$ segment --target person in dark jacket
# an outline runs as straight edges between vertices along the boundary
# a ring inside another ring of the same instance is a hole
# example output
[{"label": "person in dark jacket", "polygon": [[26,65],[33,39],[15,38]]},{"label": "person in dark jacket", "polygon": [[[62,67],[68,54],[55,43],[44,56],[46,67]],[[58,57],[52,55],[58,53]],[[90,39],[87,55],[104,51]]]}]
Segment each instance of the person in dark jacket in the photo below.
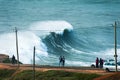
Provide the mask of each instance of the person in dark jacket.
[{"label": "person in dark jacket", "polygon": [[104,62],[102,58],[100,58],[100,68],[103,68],[103,64]]},{"label": "person in dark jacket", "polygon": [[13,54],[12,59],[12,64],[15,64],[15,56]]},{"label": "person in dark jacket", "polygon": [[60,56],[59,59],[59,66],[61,66],[62,62],[62,56]]},{"label": "person in dark jacket", "polygon": [[65,57],[64,56],[62,57],[63,67],[65,66]]},{"label": "person in dark jacket", "polygon": [[99,60],[97,56],[96,61],[96,68],[99,68]]}]

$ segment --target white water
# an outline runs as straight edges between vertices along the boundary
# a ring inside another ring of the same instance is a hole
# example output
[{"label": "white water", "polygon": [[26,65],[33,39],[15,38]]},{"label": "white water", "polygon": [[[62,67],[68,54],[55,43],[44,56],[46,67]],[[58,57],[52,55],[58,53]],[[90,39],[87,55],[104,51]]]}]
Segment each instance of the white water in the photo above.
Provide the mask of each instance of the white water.
[{"label": "white water", "polygon": [[66,21],[61,21],[63,20],[59,21],[44,21],[36,22],[30,25],[30,30],[36,30],[37,32],[37,30],[49,32],[53,32],[61,34],[63,34],[63,32],[65,29],[72,30],[73,30],[73,28],[71,24]]},{"label": "white water", "polygon": [[[53,55],[49,57],[49,53],[47,51],[47,47],[42,41],[40,36],[39,38],[39,34],[41,34],[44,36],[48,35],[49,32],[54,32],[58,33],[63,34],[64,29],[72,30],[73,28],[71,24],[65,21],[41,21],[43,22],[39,21],[41,22],[36,22],[30,25],[30,29],[29,27],[28,30],[26,30],[18,31],[18,36],[19,48],[19,52],[20,60],[21,62],[26,64],[31,63],[32,63],[33,53],[33,48],[35,45],[36,49],[36,57],[37,55],[36,60],[38,64],[40,60],[41,57],[42,59],[42,61],[47,63],[50,64],[51,64],[57,59],[57,57]],[[15,34],[15,32],[11,32],[13,33],[5,33],[0,35],[0,53],[3,53],[9,55],[11,58],[13,54],[16,56],[17,56],[16,53]],[[91,55],[105,59],[112,59],[110,58],[114,59],[114,49],[112,48],[113,49],[108,49],[104,51],[97,52],[91,53],[89,54]],[[73,65],[82,65],[87,66],[91,64],[89,63],[81,62],[77,61],[73,61],[72,64]],[[86,52],[82,52],[78,50],[74,49],[71,46],[71,51],[75,53],[84,53]],[[66,60],[66,64],[68,65],[71,65],[71,62]],[[116,49],[118,50],[118,57],[120,53],[120,49]],[[49,61],[49,60],[54,61],[52,62]],[[92,59],[93,61],[96,59]],[[51,59],[50,57],[51,57],[53,58]],[[45,64],[43,63],[42,63],[43,65]],[[58,62],[57,60],[56,63]],[[44,33],[45,35],[43,35]],[[63,27],[60,27],[61,26]]]},{"label": "white water", "polygon": [[[115,51],[115,49],[113,48],[105,50],[104,51],[96,52],[95,52],[91,54],[95,56],[97,57],[105,59],[103,60],[114,59]],[[120,49],[117,49],[118,61],[120,61]]]},{"label": "white water", "polygon": [[[18,40],[19,54],[20,60],[21,62],[26,64],[31,63],[32,63],[33,53],[33,48],[35,45],[36,49],[36,55],[39,56],[47,57],[48,56],[47,49],[46,45],[42,42],[41,38],[37,35],[38,34],[43,34],[45,33],[46,34],[46,31],[51,32],[61,33],[62,34],[64,30],[64,29],[68,29],[70,30],[72,29],[72,25],[65,21],[44,21],[40,22],[36,22],[30,25],[30,27],[31,31],[28,30],[30,29],[26,30],[18,31]],[[13,54],[14,54],[17,59],[16,50],[16,45],[15,36],[15,32],[11,32],[13,33],[5,33],[0,35],[0,53],[3,53],[9,55],[11,58]],[[38,56],[37,58],[36,56],[36,60],[39,60]],[[43,31],[45,30],[45,32]],[[41,32],[42,30],[43,32]],[[36,32],[38,33],[36,34]]]},{"label": "white water", "polygon": [[[31,63],[33,52],[33,47],[36,46],[36,56],[37,54],[46,56],[48,55],[47,50],[47,48],[38,36],[37,36],[33,33],[28,31],[24,32],[19,31],[18,34],[18,39],[19,51],[20,61],[24,63]],[[1,44],[0,49],[0,53],[8,54],[10,57],[14,54],[16,57],[16,50],[15,33],[8,33],[0,35],[0,46]]]}]

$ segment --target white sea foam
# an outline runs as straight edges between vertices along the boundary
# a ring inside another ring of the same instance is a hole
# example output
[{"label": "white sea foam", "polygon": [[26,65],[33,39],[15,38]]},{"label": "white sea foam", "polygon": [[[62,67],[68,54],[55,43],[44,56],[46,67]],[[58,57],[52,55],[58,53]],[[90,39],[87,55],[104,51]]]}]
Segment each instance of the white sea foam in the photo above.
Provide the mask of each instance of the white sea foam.
[{"label": "white sea foam", "polygon": [[66,65],[68,66],[72,66],[70,65],[75,66],[90,66],[92,64],[90,62],[86,62],[74,61],[70,61],[66,60]]},{"label": "white sea foam", "polygon": [[[37,57],[38,56],[48,57],[47,49],[46,45],[42,42],[41,38],[37,35],[38,34],[44,35],[44,32],[46,35],[46,31],[49,32],[63,33],[64,29],[72,30],[73,28],[71,24],[65,21],[39,21],[41,22],[36,22],[31,24],[30,26],[30,30],[32,31],[18,31],[18,36],[19,57],[21,62],[29,64],[27,63],[31,63],[33,56],[33,49],[34,45],[36,47],[36,60],[39,60],[39,57]],[[14,32],[10,33],[5,33],[0,35],[0,53],[8,54],[11,58],[13,54],[16,56],[17,59],[16,51],[16,47],[15,34]],[[37,34],[36,33],[37,31]]]},{"label": "white sea foam", "polygon": [[[107,59],[114,59],[115,51],[115,49],[113,48],[109,49],[107,49],[103,51],[98,52],[94,52],[93,55],[100,58]],[[120,49],[117,49],[118,60],[120,61]]]},{"label": "white sea foam", "polygon": [[[34,33],[26,31],[27,32],[20,32],[19,30],[18,35],[19,51],[20,61],[24,63],[31,63],[31,61],[33,57],[32,58],[33,54],[33,47],[36,46],[36,55],[42,55],[46,56],[48,55],[47,51],[47,47],[45,45],[38,36],[37,37]],[[15,33],[8,33],[0,35],[0,53],[4,53],[9,55],[10,57],[14,54],[16,57],[16,50],[15,37]]]},{"label": "white sea foam", "polygon": [[73,28],[71,24],[66,21],[40,21],[38,22],[32,23],[30,26],[30,30],[37,30],[35,31],[39,30],[49,32],[53,32],[63,34],[63,32],[65,29],[72,30],[73,30]]}]

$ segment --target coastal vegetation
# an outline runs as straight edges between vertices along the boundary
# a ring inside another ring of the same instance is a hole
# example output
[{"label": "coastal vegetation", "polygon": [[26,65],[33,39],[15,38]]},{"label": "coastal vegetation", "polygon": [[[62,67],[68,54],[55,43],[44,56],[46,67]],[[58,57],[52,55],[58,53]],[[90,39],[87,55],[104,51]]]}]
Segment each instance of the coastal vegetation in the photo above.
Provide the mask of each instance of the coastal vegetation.
[{"label": "coastal vegetation", "polygon": [[[101,76],[97,74],[90,74],[80,73],[72,72],[64,71],[54,70],[50,70],[48,71],[43,72],[39,71],[36,71],[35,76],[36,79],[34,80],[94,80],[92,79],[96,78]],[[33,80],[33,71],[31,70],[25,70],[17,72],[15,71],[17,70],[12,69],[8,70],[10,69],[1,69],[0,72],[0,80]]]},{"label": "coastal vegetation", "polygon": [[[12,63],[12,60],[11,60],[8,58],[2,61],[4,62],[1,63]],[[17,64],[17,60],[15,58],[15,64]],[[19,61],[19,64],[21,64],[23,63]]]},{"label": "coastal vegetation", "polygon": [[0,80],[9,80],[9,78],[17,71],[14,69],[0,69]]}]

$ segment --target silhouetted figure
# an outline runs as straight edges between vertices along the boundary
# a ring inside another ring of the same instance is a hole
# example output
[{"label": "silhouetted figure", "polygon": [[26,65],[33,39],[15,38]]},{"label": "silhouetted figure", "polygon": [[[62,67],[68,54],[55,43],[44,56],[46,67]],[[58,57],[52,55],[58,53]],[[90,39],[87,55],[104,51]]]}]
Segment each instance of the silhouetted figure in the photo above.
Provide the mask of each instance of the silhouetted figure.
[{"label": "silhouetted figure", "polygon": [[65,57],[63,55],[62,60],[63,63],[62,64],[63,68],[65,65]]},{"label": "silhouetted figure", "polygon": [[63,66],[64,68],[65,62],[65,57],[64,56],[60,56],[59,59],[59,66]]},{"label": "silhouetted figure", "polygon": [[15,64],[15,56],[13,54],[12,59],[12,64]]},{"label": "silhouetted figure", "polygon": [[61,66],[62,62],[62,56],[60,56],[59,59],[59,66]]},{"label": "silhouetted figure", "polygon": [[99,66],[99,60],[97,56],[96,61],[96,68],[100,67]]},{"label": "silhouetted figure", "polygon": [[103,68],[103,63],[104,63],[102,58],[100,58],[100,68]]}]

